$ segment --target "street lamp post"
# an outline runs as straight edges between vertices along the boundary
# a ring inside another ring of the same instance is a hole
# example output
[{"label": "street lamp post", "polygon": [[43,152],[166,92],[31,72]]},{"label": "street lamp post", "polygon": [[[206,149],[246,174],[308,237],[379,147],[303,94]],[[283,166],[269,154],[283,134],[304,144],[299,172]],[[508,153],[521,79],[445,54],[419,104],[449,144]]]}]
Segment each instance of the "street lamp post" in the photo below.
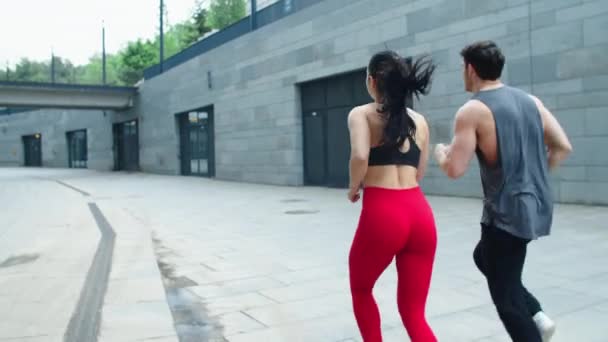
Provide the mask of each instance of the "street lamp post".
[{"label": "street lamp post", "polygon": [[51,83],[55,83],[55,62],[54,51],[52,48],[51,61]]},{"label": "street lamp post", "polygon": [[106,59],[105,38],[105,21],[102,21],[102,81],[103,85],[106,85],[107,81],[106,66]]},{"label": "street lamp post", "polygon": [[161,74],[163,71],[164,51],[164,1],[160,0],[160,59],[160,64],[159,64]]},{"label": "street lamp post", "polygon": [[251,31],[255,30],[257,27],[257,0],[250,0],[251,2],[251,13],[250,17],[251,27]]}]

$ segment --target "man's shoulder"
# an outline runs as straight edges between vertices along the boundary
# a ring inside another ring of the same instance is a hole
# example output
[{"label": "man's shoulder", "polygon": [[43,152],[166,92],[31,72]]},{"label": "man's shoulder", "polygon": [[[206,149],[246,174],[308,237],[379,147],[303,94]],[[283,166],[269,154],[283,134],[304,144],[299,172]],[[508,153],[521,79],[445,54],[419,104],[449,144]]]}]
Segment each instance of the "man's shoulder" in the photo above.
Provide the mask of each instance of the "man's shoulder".
[{"label": "man's shoulder", "polygon": [[534,103],[538,104],[542,103],[539,98],[533,95],[527,91],[523,89],[515,87],[509,86],[505,86],[505,87],[512,95],[513,96],[520,101],[531,104]]},{"label": "man's shoulder", "polygon": [[465,103],[458,111],[456,115],[457,119],[472,120],[477,120],[484,119],[487,115],[491,115],[491,111],[489,107],[483,102],[477,99],[471,99]]},{"label": "man's shoulder", "polygon": [[470,112],[482,111],[489,110],[488,106],[482,101],[478,99],[474,98],[469,100],[461,107],[461,110],[465,111]]}]

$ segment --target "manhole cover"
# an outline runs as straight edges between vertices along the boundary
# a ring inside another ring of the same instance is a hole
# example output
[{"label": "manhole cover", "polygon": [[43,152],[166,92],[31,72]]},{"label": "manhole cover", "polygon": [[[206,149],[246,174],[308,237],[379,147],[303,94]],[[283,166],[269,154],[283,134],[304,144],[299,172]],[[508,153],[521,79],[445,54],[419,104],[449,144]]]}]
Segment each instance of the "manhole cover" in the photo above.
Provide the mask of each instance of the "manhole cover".
[{"label": "manhole cover", "polygon": [[292,215],[300,215],[311,214],[315,214],[319,212],[319,210],[288,210],[290,211],[285,211],[285,214]]},{"label": "manhole cover", "polygon": [[306,200],[301,198],[288,198],[280,201],[283,203],[297,203],[306,202]]},{"label": "manhole cover", "polygon": [[6,268],[19,265],[30,263],[35,261],[39,258],[39,254],[26,254],[22,255],[12,256],[0,263],[0,268]]},{"label": "manhole cover", "polygon": [[302,199],[292,198],[294,199],[285,199],[280,201],[283,203],[296,203],[305,202],[308,200]]}]

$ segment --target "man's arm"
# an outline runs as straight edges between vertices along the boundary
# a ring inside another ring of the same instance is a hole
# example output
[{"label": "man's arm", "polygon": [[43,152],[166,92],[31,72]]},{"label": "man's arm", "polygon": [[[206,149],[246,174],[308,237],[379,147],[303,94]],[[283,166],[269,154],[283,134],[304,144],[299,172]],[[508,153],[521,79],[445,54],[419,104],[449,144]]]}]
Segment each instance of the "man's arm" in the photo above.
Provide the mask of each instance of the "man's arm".
[{"label": "man's arm", "polygon": [[565,160],[572,151],[572,146],[565,132],[555,117],[544,105],[538,98],[531,96],[534,100],[539,110],[543,124],[544,134],[544,140],[549,150],[548,159],[549,168],[552,170],[559,166],[563,160]]},{"label": "man's arm", "polygon": [[368,122],[364,111],[359,108],[354,108],[350,113],[348,117],[348,126],[350,133],[351,153],[349,166],[350,176],[350,191],[358,190],[364,179],[368,166],[368,162],[370,147],[370,134]]},{"label": "man's arm", "polygon": [[451,144],[447,146],[440,144],[436,146],[435,155],[441,169],[449,178],[456,179],[462,177],[466,172],[470,162],[474,155],[477,143],[476,136],[478,103],[470,101],[461,108],[456,114],[454,126],[454,137]]}]

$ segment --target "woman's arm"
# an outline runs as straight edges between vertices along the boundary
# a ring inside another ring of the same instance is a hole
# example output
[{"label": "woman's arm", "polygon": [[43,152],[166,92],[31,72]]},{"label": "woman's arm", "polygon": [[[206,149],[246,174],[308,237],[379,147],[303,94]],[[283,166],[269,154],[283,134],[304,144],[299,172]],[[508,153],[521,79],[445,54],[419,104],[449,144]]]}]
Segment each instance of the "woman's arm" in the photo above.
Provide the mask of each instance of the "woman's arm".
[{"label": "woman's arm", "polygon": [[350,192],[355,192],[359,190],[366,174],[368,166],[368,162],[370,147],[370,134],[369,125],[364,110],[360,107],[356,107],[349,113],[348,120],[348,126],[350,134],[351,153],[349,166],[350,174]]},{"label": "woman's arm", "polygon": [[425,176],[426,172],[428,163],[429,153],[429,148],[430,134],[428,125],[423,115],[412,111],[410,115],[414,114],[416,125],[416,142],[421,152],[419,163],[417,169],[416,180],[419,184]]}]

